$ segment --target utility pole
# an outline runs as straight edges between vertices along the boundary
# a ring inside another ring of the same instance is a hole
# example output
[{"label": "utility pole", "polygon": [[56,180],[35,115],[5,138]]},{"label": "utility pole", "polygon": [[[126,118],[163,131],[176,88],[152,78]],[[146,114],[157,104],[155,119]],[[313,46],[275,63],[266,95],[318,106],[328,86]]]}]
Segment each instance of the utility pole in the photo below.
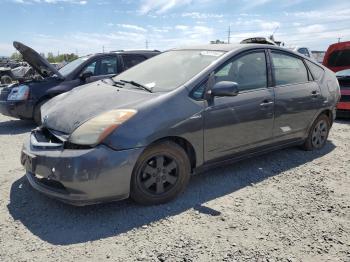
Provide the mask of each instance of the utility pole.
[{"label": "utility pole", "polygon": [[339,44],[342,37],[338,37],[338,42]]},{"label": "utility pole", "polygon": [[102,48],[103,54],[105,51],[105,49],[103,45]]},{"label": "utility pole", "polygon": [[149,47],[149,42],[146,38],[145,45],[146,49],[150,48]]},{"label": "utility pole", "polygon": [[228,31],[228,44],[230,44],[231,33],[231,29],[229,24]]}]

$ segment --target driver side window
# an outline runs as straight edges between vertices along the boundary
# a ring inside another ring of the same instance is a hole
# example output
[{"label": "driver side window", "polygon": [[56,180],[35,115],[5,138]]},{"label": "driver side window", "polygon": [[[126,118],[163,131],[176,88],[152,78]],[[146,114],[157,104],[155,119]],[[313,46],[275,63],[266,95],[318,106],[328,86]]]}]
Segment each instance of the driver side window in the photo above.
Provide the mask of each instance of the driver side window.
[{"label": "driver side window", "polygon": [[250,90],[260,88],[267,88],[267,76],[266,59],[264,51],[247,54],[233,59],[228,62],[215,73],[215,83],[223,81],[227,81],[236,82],[240,91],[246,90]]},{"label": "driver side window", "polygon": [[85,68],[82,73],[83,74],[87,72],[91,72],[94,74],[92,75],[97,75],[96,69],[97,69],[96,65],[96,61],[95,61],[91,63],[87,66]]}]

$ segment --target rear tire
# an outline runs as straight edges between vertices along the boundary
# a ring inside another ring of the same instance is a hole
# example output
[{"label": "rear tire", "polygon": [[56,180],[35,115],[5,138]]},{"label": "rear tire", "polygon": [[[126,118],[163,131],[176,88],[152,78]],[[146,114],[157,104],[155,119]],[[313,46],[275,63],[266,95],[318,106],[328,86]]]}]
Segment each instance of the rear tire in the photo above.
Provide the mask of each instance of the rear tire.
[{"label": "rear tire", "polygon": [[310,130],[307,138],[301,148],[307,151],[319,150],[319,149],[323,148],[327,141],[329,133],[330,127],[330,122],[328,117],[324,114],[321,114],[315,121],[312,126]]},{"label": "rear tire", "polygon": [[131,190],[130,195],[133,200],[139,204],[150,205],[165,203],[173,199],[181,193],[187,186],[190,176],[190,162],[185,150],[173,142],[167,141],[154,144],[147,148],[146,149],[139,158],[135,165],[131,180]]},{"label": "rear tire", "polygon": [[49,100],[44,100],[40,102],[35,106],[34,111],[33,118],[35,123],[39,126],[42,124],[41,119],[41,106],[47,102]]},{"label": "rear tire", "polygon": [[8,75],[3,75],[1,78],[1,84],[7,85],[12,84],[12,78]]}]

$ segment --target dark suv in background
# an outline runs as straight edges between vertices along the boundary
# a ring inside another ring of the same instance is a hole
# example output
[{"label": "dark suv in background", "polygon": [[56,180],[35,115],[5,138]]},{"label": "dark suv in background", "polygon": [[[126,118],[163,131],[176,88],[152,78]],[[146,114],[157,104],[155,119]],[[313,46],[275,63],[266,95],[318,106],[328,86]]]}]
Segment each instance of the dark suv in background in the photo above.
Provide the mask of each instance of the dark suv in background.
[{"label": "dark suv in background", "polygon": [[0,97],[0,113],[17,118],[24,119],[32,119],[40,125],[41,117],[40,109],[43,104],[53,97],[68,91],[78,86],[106,78],[114,76],[143,61],[160,53],[157,49],[153,51],[147,50],[132,50],[126,51],[122,50],[105,53],[94,54],[81,57],[75,60],[58,70],[34,50],[27,46],[18,42],[14,42],[14,46],[22,55],[24,60],[27,61],[43,79],[29,81],[19,84],[12,85],[1,90]]}]

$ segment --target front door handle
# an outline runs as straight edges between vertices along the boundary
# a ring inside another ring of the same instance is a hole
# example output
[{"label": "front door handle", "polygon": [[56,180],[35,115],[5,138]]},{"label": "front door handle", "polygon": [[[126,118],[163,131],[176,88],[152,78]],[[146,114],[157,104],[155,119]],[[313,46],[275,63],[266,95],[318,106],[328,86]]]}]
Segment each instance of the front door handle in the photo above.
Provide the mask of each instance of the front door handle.
[{"label": "front door handle", "polygon": [[259,105],[263,107],[264,107],[274,104],[274,102],[272,101],[265,100]]}]

